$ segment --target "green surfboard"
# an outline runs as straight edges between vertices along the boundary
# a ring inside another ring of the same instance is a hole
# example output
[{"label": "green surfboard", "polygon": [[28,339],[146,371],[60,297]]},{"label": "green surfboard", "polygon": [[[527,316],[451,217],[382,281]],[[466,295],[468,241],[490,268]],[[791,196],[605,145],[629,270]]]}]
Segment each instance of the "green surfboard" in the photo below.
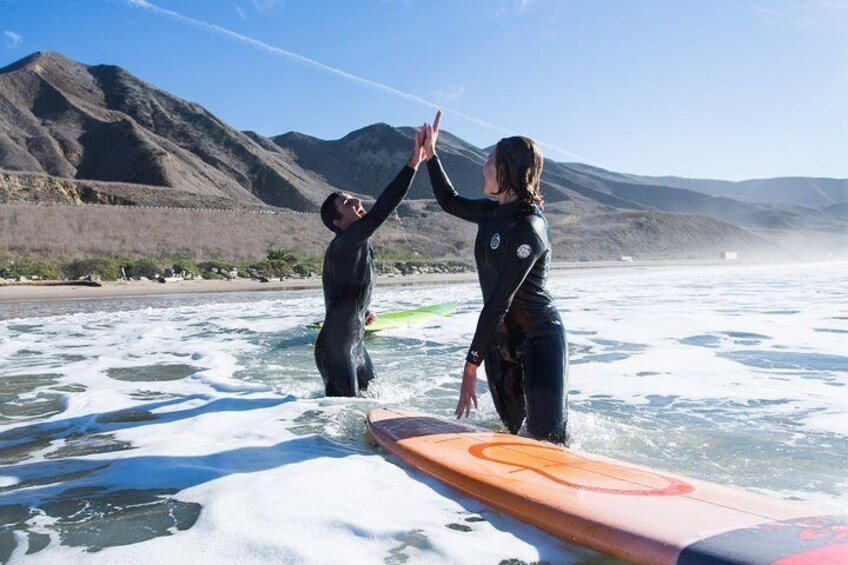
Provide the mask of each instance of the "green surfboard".
[{"label": "green surfboard", "polygon": [[[375,322],[365,328],[365,333],[374,333],[383,330],[423,323],[452,314],[456,309],[456,305],[452,304],[433,304],[410,310],[379,314]],[[306,326],[312,329],[320,329],[324,323],[320,322],[315,322]]]}]

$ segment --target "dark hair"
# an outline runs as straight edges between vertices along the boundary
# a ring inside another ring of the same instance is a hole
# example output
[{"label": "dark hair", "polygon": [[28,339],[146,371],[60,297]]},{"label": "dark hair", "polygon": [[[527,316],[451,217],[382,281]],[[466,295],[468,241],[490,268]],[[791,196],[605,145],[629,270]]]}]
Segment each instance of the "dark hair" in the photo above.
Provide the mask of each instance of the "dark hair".
[{"label": "dark hair", "polygon": [[545,204],[540,192],[540,178],[543,167],[543,154],[537,143],[529,138],[521,136],[515,136],[501,139],[497,144],[495,151],[495,161],[496,175],[499,193],[508,190],[512,190],[522,204],[522,212],[532,213],[534,205],[540,208]]},{"label": "dark hair", "polygon": [[336,203],[336,199],[342,196],[341,192],[337,191],[332,193],[326,198],[321,207],[320,212],[321,220],[326,227],[335,233],[339,233],[339,228],[333,223],[334,221],[342,218],[342,216],[338,210]]}]

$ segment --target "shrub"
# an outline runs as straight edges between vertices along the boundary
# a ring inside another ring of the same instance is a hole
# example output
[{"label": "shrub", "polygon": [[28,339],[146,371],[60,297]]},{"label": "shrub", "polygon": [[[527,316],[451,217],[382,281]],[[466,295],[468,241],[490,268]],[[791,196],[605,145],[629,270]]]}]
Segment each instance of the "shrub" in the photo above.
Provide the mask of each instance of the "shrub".
[{"label": "shrub", "polygon": [[284,277],[290,275],[294,269],[292,265],[285,261],[277,260],[267,260],[262,262],[254,264],[253,266],[259,274],[268,277]]},{"label": "shrub", "polygon": [[320,274],[322,269],[322,265],[314,261],[309,261],[305,262],[299,263],[293,267],[293,272],[300,276],[307,276],[313,274]]},{"label": "shrub", "polygon": [[107,281],[112,281],[117,280],[121,277],[120,264],[116,259],[107,257],[95,256],[72,261],[63,268],[65,275],[70,279],[74,280],[90,275],[98,277],[102,280]]},{"label": "shrub", "polygon": [[292,266],[298,262],[297,257],[291,253],[285,250],[276,250],[272,249],[267,252],[266,260],[268,261],[281,262],[286,263]]},{"label": "shrub", "polygon": [[150,279],[154,278],[162,272],[162,270],[156,260],[151,258],[143,258],[135,260],[126,267],[127,277],[136,278],[144,277]]},{"label": "shrub", "polygon": [[235,267],[235,263],[216,260],[208,260],[199,263],[197,265],[204,278],[213,279],[221,279],[228,278],[224,273],[231,271]]},{"label": "shrub", "polygon": [[26,259],[20,260],[11,260],[0,263],[0,278],[16,278],[25,277],[29,279],[34,277],[51,280],[55,280],[60,278],[59,270],[54,262],[48,260]]},{"label": "shrub", "polygon": [[200,270],[197,264],[193,260],[189,259],[182,259],[174,261],[172,268],[175,273],[185,272],[184,273],[196,276],[200,274]]}]

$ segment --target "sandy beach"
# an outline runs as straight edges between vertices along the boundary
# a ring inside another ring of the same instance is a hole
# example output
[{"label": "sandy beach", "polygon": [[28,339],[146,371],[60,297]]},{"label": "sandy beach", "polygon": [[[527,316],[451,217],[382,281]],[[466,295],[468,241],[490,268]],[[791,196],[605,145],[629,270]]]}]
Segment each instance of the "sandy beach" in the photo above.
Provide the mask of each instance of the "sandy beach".
[{"label": "sandy beach", "polygon": [[[124,281],[104,282],[99,286],[77,286],[69,285],[45,286],[24,283],[4,284],[0,285],[0,302],[39,300],[89,299],[179,294],[297,290],[321,289],[321,277],[278,280],[265,283],[252,279],[214,280],[192,280],[170,281],[163,284],[155,281]],[[429,274],[398,276],[382,276],[378,278],[378,286],[392,286],[410,284],[434,284],[476,281],[476,272],[450,274]]]},{"label": "sandy beach", "polygon": [[[46,285],[36,283],[18,282],[0,283],[0,303],[18,301],[114,298],[204,293],[308,290],[321,289],[321,277],[285,279],[264,283],[254,279],[212,280],[184,280],[161,283],[154,281],[124,281],[102,282],[100,286]],[[680,268],[727,267],[764,264],[752,262],[687,260],[657,260],[655,261],[623,262],[610,261],[602,262],[566,262],[554,264],[551,270],[551,276],[563,276],[576,273],[603,273]],[[450,284],[478,281],[476,272],[459,273],[427,273],[408,275],[379,275],[377,286],[427,285]]]}]

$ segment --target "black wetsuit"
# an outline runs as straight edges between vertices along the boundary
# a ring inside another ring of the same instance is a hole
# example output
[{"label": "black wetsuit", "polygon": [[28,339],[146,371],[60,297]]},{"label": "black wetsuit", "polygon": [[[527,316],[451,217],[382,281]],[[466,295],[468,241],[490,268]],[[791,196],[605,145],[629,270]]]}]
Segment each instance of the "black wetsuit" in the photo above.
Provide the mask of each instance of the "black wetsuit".
[{"label": "black wetsuit", "polygon": [[365,390],[374,376],[373,366],[363,343],[366,312],[369,308],[376,271],[370,237],[388,218],[400,203],[410,188],[416,170],[406,165],[395,179],[389,184],[367,214],[336,235],[326,250],[323,268],[323,287],[326,313],[323,326],[316,341],[315,350],[316,363],[323,379],[327,396],[356,396],[357,388]]},{"label": "black wetsuit", "polygon": [[560,443],[566,440],[565,388],[567,377],[567,350],[562,320],[545,286],[551,258],[550,230],[545,218],[535,206],[529,208],[517,201],[502,205],[487,199],[468,199],[459,196],[451,185],[437,156],[427,162],[434,194],[441,207],[450,214],[479,225],[475,245],[475,257],[484,304],[467,358],[468,362],[479,366],[484,361],[490,391],[497,411],[511,433],[517,433],[526,417],[527,430],[532,437]]}]

